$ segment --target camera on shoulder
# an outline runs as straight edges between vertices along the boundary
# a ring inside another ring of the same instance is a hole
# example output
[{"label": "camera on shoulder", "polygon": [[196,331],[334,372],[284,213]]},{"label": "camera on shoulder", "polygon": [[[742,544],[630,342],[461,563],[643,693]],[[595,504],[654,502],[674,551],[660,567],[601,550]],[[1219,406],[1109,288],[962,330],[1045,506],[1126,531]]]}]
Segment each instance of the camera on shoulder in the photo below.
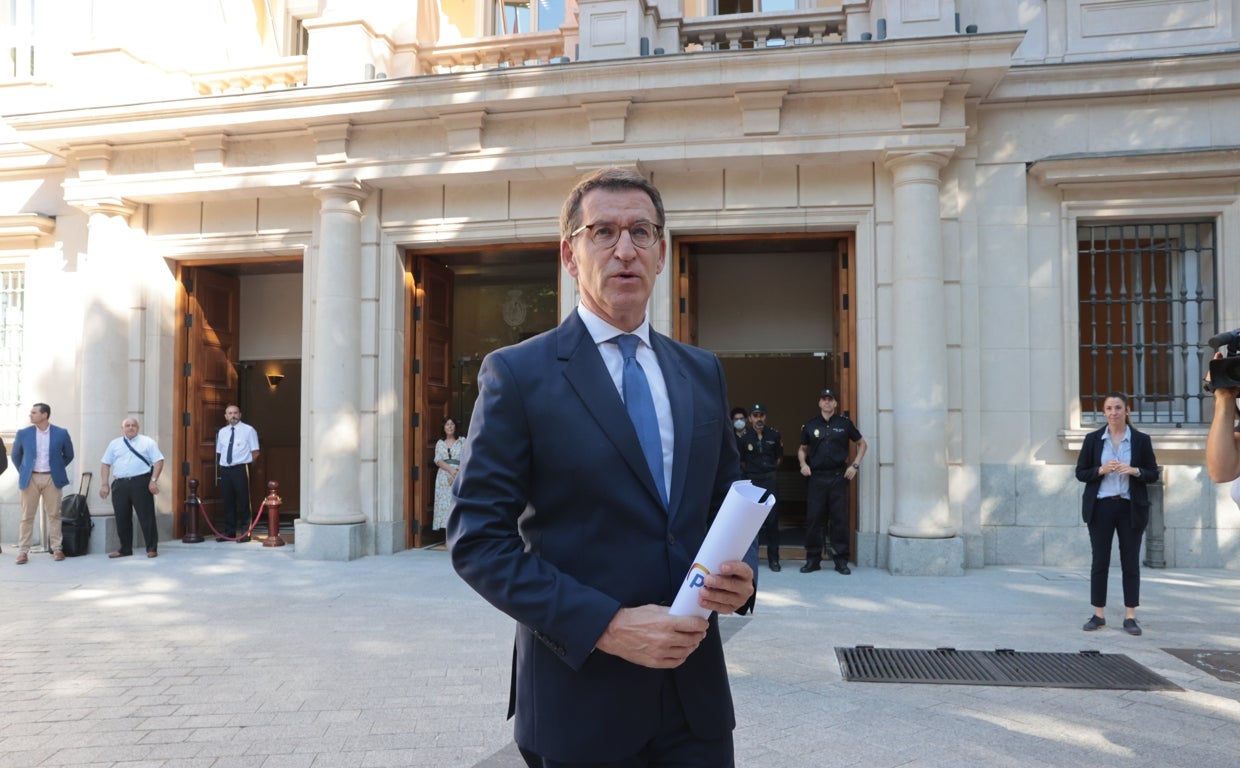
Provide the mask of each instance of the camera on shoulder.
[{"label": "camera on shoulder", "polygon": [[1221,333],[1208,340],[1208,345],[1217,352],[1222,347],[1226,346],[1226,353],[1224,357],[1211,360],[1209,366],[1209,380],[1204,387],[1207,392],[1211,392],[1218,388],[1240,388],[1240,329]]}]

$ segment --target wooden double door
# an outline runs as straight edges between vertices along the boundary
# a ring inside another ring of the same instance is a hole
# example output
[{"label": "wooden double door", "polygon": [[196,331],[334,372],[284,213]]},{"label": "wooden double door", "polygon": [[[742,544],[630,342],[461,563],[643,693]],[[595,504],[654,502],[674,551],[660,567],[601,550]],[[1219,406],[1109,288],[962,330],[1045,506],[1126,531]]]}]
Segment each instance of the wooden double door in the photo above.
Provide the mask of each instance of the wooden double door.
[{"label": "wooden double door", "polygon": [[[183,537],[188,523],[183,513],[191,479],[198,481],[197,492],[202,511],[216,529],[222,530],[222,499],[218,484],[215,448],[218,431],[225,424],[224,411],[231,402],[240,405],[244,420],[259,430],[260,458],[251,466],[250,491],[252,511],[257,512],[269,479],[277,480],[283,518],[299,510],[300,472],[300,414],[301,360],[262,361],[241,359],[241,280],[237,264],[204,265],[179,267],[179,325],[176,340],[176,412],[178,419],[170,465],[173,481],[174,536]],[[211,540],[215,534],[201,517],[196,522],[198,533]],[[255,532],[267,531],[261,521]]]}]

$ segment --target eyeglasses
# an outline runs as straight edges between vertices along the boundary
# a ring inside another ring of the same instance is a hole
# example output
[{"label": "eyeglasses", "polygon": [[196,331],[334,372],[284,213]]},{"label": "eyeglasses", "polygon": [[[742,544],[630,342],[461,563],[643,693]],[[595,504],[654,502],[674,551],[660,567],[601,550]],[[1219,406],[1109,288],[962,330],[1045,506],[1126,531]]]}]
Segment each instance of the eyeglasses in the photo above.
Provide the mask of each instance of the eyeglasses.
[{"label": "eyeglasses", "polygon": [[573,231],[570,235],[570,239],[584,231],[588,231],[591,242],[601,248],[610,248],[618,243],[622,232],[627,230],[634,246],[638,248],[648,248],[658,242],[661,236],[661,227],[653,222],[642,220],[627,226],[621,226],[611,222],[600,222],[584,225]]}]

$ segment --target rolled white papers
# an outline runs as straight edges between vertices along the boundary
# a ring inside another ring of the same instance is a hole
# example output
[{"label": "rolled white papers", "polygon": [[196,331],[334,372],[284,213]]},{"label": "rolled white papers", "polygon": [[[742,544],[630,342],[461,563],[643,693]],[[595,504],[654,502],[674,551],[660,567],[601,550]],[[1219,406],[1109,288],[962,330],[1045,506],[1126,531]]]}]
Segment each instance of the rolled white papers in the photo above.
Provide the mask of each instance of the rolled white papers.
[{"label": "rolled white papers", "polygon": [[717,571],[724,561],[742,560],[776,500],[772,494],[764,501],[759,501],[767,490],[754,486],[748,479],[734,482],[724,500],[670,609],[670,615],[693,615],[706,618],[712,613],[699,605],[699,593],[706,576]]}]

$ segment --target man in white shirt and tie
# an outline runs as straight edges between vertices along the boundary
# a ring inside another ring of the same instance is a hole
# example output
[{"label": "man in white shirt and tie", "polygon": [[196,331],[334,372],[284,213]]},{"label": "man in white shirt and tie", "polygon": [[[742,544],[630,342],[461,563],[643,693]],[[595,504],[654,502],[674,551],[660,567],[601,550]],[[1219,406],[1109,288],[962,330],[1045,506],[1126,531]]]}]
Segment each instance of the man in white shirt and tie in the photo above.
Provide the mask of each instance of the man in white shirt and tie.
[{"label": "man in white shirt and tie", "polygon": [[[237,405],[229,404],[225,411],[226,425],[218,432],[216,448],[219,480],[223,501],[223,534],[216,537],[217,542],[229,541],[250,542],[251,506],[249,494],[249,466],[259,456],[259,444],[256,429],[241,421],[241,411]],[[239,511],[245,531],[239,538],[237,532]]]}]

